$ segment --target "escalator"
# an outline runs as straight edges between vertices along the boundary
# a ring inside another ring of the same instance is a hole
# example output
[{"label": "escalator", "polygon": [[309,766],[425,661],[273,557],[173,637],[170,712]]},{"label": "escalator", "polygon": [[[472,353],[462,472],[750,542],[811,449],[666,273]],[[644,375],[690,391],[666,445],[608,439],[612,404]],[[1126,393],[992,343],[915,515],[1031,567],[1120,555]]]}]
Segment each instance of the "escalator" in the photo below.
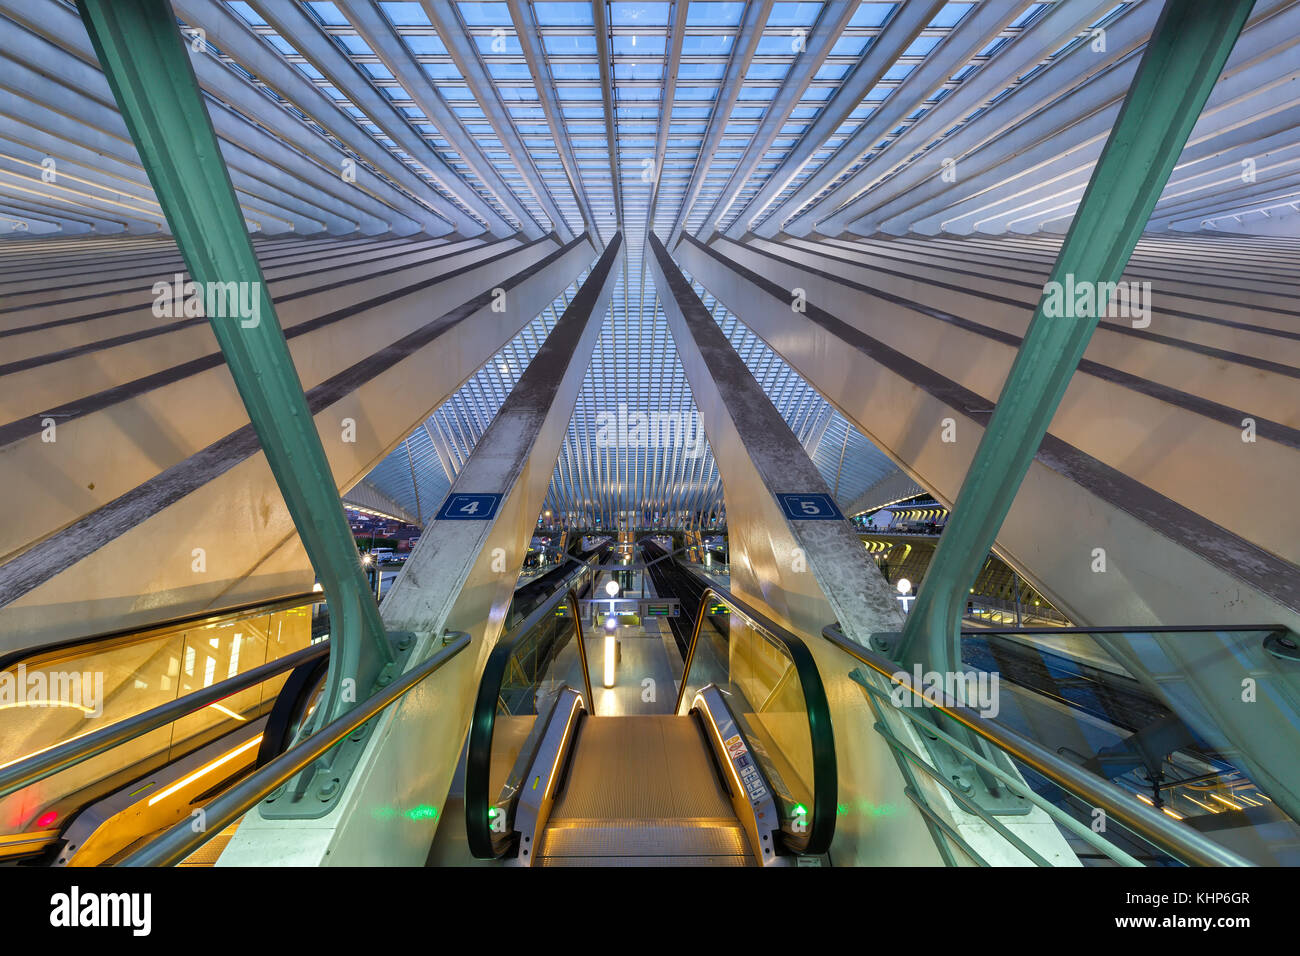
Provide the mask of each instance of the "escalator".
[{"label": "escalator", "polygon": [[[280,599],[184,617],[143,628],[85,638],[57,646],[13,652],[0,658],[0,713],[0,865],[92,866],[116,863],[286,751],[293,744],[323,690],[328,668],[330,619],[322,592],[313,591]],[[99,734],[121,732],[113,745],[31,773],[32,764]],[[210,865],[233,833],[233,827],[202,848],[187,865]],[[520,589],[510,614],[538,603],[535,590]],[[160,722],[149,717],[171,707],[174,715]],[[24,699],[20,691],[40,686],[44,692]],[[595,550],[570,559],[578,564],[597,556]],[[214,697],[211,689],[224,686],[229,690]],[[185,701],[210,696],[190,708]]]},{"label": "escalator", "polygon": [[546,824],[534,847],[535,865],[653,865],[658,863],[745,866],[754,864],[750,841],[720,777],[700,719],[693,717],[650,715],[619,717],[584,717],[579,725],[570,765],[554,796]]},{"label": "escalator", "polygon": [[[0,683],[38,691],[6,706],[0,756],[0,864],[82,866],[114,862],[142,840],[186,817],[211,797],[287,749],[323,687],[328,661],[328,617],[319,591],[187,617],[144,628],[98,636],[52,647],[13,652],[0,660]],[[56,757],[60,751],[106,733],[118,735],[111,746],[41,769],[32,763]],[[150,718],[170,708],[173,715],[160,721]]]},{"label": "escalator", "polygon": [[609,686],[592,689],[590,659],[605,635],[571,615],[572,601],[557,593],[497,644],[487,662],[477,696],[466,751],[465,807],[468,848],[475,857],[526,866],[765,866],[824,861],[835,829],[836,763],[826,695],[809,651],[798,637],[734,606],[728,616],[707,615],[675,668],[683,678],[663,696],[643,694],[636,713]]}]

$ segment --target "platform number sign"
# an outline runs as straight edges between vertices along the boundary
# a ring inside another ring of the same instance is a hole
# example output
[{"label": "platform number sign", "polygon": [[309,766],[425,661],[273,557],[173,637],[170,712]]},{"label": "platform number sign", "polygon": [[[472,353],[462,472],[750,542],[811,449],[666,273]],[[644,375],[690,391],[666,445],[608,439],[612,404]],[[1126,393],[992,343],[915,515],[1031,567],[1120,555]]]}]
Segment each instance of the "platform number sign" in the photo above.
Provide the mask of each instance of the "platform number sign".
[{"label": "platform number sign", "polygon": [[830,495],[821,493],[805,493],[803,494],[778,494],[777,498],[786,517],[792,520],[843,520],[843,516]]},{"label": "platform number sign", "polygon": [[502,497],[500,494],[475,494],[453,493],[447,498],[436,516],[436,520],[489,520],[495,516]]}]

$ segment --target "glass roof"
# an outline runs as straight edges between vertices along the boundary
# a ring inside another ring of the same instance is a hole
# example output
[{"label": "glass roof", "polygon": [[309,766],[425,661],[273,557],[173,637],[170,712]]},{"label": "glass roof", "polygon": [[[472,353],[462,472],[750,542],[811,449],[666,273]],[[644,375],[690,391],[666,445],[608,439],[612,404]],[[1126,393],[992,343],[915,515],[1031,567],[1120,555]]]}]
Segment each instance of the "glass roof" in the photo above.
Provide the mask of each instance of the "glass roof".
[{"label": "glass roof", "polygon": [[[1156,0],[909,0],[905,2],[821,0],[177,0],[181,28],[208,38],[190,49],[250,229],[278,235],[380,235],[383,231],[572,237],[587,233],[602,247],[621,229],[625,238],[613,299],[548,492],[547,507],[608,525],[623,511],[670,522],[720,514],[723,504],[712,458],[657,448],[604,449],[595,442],[598,415],[619,410],[693,417],[691,397],[645,261],[645,238],[652,230],[671,249],[682,234],[747,241],[781,236],[915,236],[1063,232],[1086,185],[1097,135],[1082,143],[1073,133],[1114,107],[1163,6]],[[40,0],[0,17],[0,47],[26,86],[5,107],[29,157],[64,152],[80,178],[47,201],[13,176],[0,184],[0,232],[155,234],[168,228],[131,147],[102,125],[112,119],[101,78],[87,73],[95,55],[71,0]],[[1152,219],[1164,231],[1284,235],[1296,228],[1296,183],[1286,159],[1261,165],[1249,188],[1207,188],[1237,178],[1241,156],[1285,146],[1278,95],[1294,66],[1296,0],[1269,0],[1242,35],[1223,76],[1236,76],[1189,145]],[[430,512],[567,301],[562,296],[398,447],[367,479],[372,489],[421,518]],[[892,474],[887,460],[705,291],[708,304],[845,507]],[[360,190],[332,193],[339,155],[355,162]],[[966,169],[951,190],[931,189],[939,164],[952,156]],[[80,136],[100,145],[95,153],[75,145]]]},{"label": "glass roof", "polygon": [[[947,57],[980,3],[948,2],[891,57],[870,87],[846,103],[844,82],[866,63],[904,5],[878,2],[689,2],[496,2],[384,0],[378,4],[386,25],[423,73],[406,89],[394,60],[348,2],[299,4],[410,129],[394,130],[392,116],[371,116],[300,49],[299,37],[280,35],[257,3],[225,0],[259,37],[456,208],[481,224],[487,209],[516,229],[525,216],[544,231],[595,232],[602,246],[622,227],[625,237],[623,269],[555,471],[546,508],[607,527],[622,512],[667,524],[721,514],[723,503],[713,458],[676,455],[670,450],[601,448],[595,441],[597,415],[620,408],[692,416],[694,406],[643,257],[647,229],[667,240],[683,231],[705,235],[779,216],[789,220],[837,190],[961,84],[970,80],[1051,6],[1045,3],[1011,3],[994,37],[922,90],[908,79],[933,57]],[[437,505],[516,378],[567,303],[563,296],[442,406],[366,479],[420,519]],[[895,467],[746,328],[701,289],[716,317],[845,505]],[[863,152],[854,137],[902,89],[904,112]],[[777,194],[754,203],[770,176],[792,162],[798,170]],[[837,174],[799,205],[789,202],[826,165]],[[411,130],[435,153],[442,170],[412,154]],[[843,119],[830,129],[814,124],[831,103]],[[955,135],[976,113],[951,123],[939,139]]]},{"label": "glass roof", "polygon": [[[607,526],[624,513],[667,525],[721,515],[724,504],[711,454],[686,457],[671,449],[609,449],[594,442],[598,415],[618,408],[691,417],[695,409],[645,262],[645,236],[651,229],[669,244],[681,232],[702,235],[785,224],[834,194],[836,204],[853,198],[857,173],[885,155],[888,178],[967,125],[986,107],[956,117],[920,149],[888,150],[942,101],[1016,44],[1053,4],[999,3],[991,30],[978,2],[935,6],[929,21],[897,26],[906,4],[823,0],[762,4],[731,1],[381,0],[379,4],[316,1],[278,5],[256,0],[207,0],[237,15],[255,44],[263,44],[383,148],[356,161],[422,206],[480,227],[595,235],[602,246],[624,229],[623,268],[551,484],[546,508]],[[574,292],[576,284],[478,372],[368,476],[367,482],[421,520],[435,508],[507,393]],[[845,506],[894,466],[739,321],[701,289],[709,307]],[[242,66],[250,51],[209,46],[207,52],[340,151],[356,156],[345,136]],[[1085,39],[1079,36],[994,92],[1001,96]],[[1100,5],[1106,21],[1132,4]],[[418,178],[393,177],[396,163]]]}]

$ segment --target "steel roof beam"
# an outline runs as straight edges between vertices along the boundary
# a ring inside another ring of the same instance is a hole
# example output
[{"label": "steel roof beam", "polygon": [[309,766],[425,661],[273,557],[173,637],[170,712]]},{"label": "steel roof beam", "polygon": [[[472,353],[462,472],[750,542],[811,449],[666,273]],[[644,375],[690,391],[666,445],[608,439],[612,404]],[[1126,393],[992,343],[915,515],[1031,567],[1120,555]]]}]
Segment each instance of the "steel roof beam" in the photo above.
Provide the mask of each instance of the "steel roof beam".
[{"label": "steel roof beam", "polygon": [[160,230],[159,222],[141,218],[141,210],[135,207],[116,203],[109,197],[90,194],[85,185],[68,180],[66,174],[54,183],[46,183],[28,167],[14,162],[5,155],[7,149],[0,153],[0,191],[14,196],[35,206],[56,211],[60,210],[85,217],[93,223],[96,232],[114,234],[130,230],[135,232]]},{"label": "steel roof beam", "polygon": [[[400,209],[415,204],[387,181],[359,165],[356,185],[347,185],[338,174],[343,153],[280,106],[250,88],[249,84],[216,58],[205,54],[190,57],[203,90],[238,111],[237,141],[244,142],[250,137],[267,138],[266,130],[273,131],[270,147],[260,146],[256,151],[292,172],[302,172],[323,194],[333,196],[341,209],[355,209],[344,217],[359,220],[363,230],[372,233],[392,231],[402,236],[421,229],[420,223]],[[50,2],[31,4],[16,0],[0,0],[0,10],[22,24],[24,28],[93,65],[95,55],[78,17],[66,5]],[[323,178],[307,173],[313,159],[327,173]],[[302,154],[301,158],[282,146],[286,143]],[[137,180],[148,186],[142,169]],[[248,124],[248,118],[263,128]]]},{"label": "steel roof beam", "polygon": [[939,46],[933,50],[815,173],[778,209],[774,219],[785,218],[797,212],[792,223],[783,226],[786,232],[805,236],[838,206],[838,197],[844,195],[841,183],[820,199],[815,198],[862,158],[885,136],[919,106],[958,69],[995,39],[1031,5],[1030,0],[1015,0],[1009,3],[983,4],[972,8]]},{"label": "steel roof beam", "polygon": [[[321,30],[318,23],[295,4],[273,4],[260,0],[249,0],[251,6],[326,77],[332,85],[351,101],[464,205],[488,223],[487,231],[498,237],[514,234],[515,229],[507,222],[445,162],[430,145],[391,104],[349,57]],[[464,235],[475,235],[484,228],[459,208],[426,186],[423,196]]]},{"label": "steel roof beam", "polygon": [[[414,219],[432,236],[459,231],[464,235],[476,235],[485,230],[478,224],[469,222],[463,213],[434,191],[411,169],[382,147],[329,97],[303,74],[284,61],[272,47],[251,31],[229,7],[195,0],[174,0],[173,6],[177,14],[191,26],[203,29],[209,42],[335,137],[356,155],[389,178],[402,197],[398,211]],[[454,223],[467,222],[468,232],[460,231]],[[358,169],[358,181],[364,178]]]},{"label": "steel roof beam", "polygon": [[[970,162],[979,163],[982,170],[987,157],[1013,155],[1012,141],[1024,148],[1030,137],[1022,132],[1025,125],[1034,123],[1046,103],[1051,105],[1051,113],[1064,112],[1068,103],[1081,102],[1092,96],[1097,86],[1130,81],[1137,60],[1126,63],[1146,42],[1160,13],[1158,5],[1139,4],[1127,9],[1119,19],[1107,27],[1107,52],[1095,53],[1086,42],[1057,58],[1049,68],[1030,78],[991,108],[976,122],[970,123],[943,140],[944,155],[956,159],[962,184],[970,178]],[[869,191],[875,205],[848,228],[865,233],[884,232],[901,236],[909,230],[906,212],[926,199],[946,194],[954,185],[943,181],[933,168],[919,161],[905,167]],[[964,84],[931,113],[950,120],[949,104],[968,84]],[[967,82],[972,85],[987,73],[996,86],[996,73],[982,70]],[[910,128],[899,141],[913,134]]]},{"label": "steel roof beam", "polygon": [[739,194],[745,187],[777,137],[843,31],[859,8],[859,0],[830,0],[825,6],[811,33],[806,40],[806,47],[795,59],[786,78],[769,104],[758,128],[752,136],[721,194],[694,234],[705,239],[726,215]]},{"label": "steel roof beam", "polygon": [[[940,170],[918,160],[925,146],[938,137],[958,119],[979,108],[1007,87],[1015,78],[1025,74],[1114,7],[1113,0],[1090,0],[1086,2],[1057,4],[1038,17],[993,60],[972,75],[895,139],[866,167],[839,187],[843,196],[864,192],[836,214],[843,220],[857,219],[880,204],[879,187],[897,177],[890,176],[901,163],[915,158],[937,178]],[[1060,83],[1082,85],[1112,58],[1122,41],[1109,26],[1106,32],[1106,53],[1093,52],[1088,34],[1071,52],[1060,57],[1060,61],[1070,60],[1069,72],[1054,61],[1052,67],[1027,82],[1042,77],[1045,82],[1037,84],[1041,103],[1053,95],[1042,89],[1049,74]],[[1137,8],[1152,18],[1143,22],[1153,26],[1157,9],[1141,5]]]},{"label": "steel roof beam", "polygon": [[[40,201],[40,197],[0,189],[0,197],[12,209],[24,211],[29,215],[46,221],[63,223],[73,227],[68,230],[73,233],[91,233],[95,231],[98,220],[79,209],[74,212]],[[105,223],[111,227],[119,226],[117,223]]]},{"label": "steel roof beam", "polygon": [[375,0],[353,0],[345,6],[347,16],[360,35],[448,142],[452,143],[469,170],[521,224],[521,230],[529,239],[541,237],[545,231],[502,178],[491,161],[468,133],[431,81],[427,74],[381,12]]},{"label": "steel roof beam", "polygon": [[[75,223],[42,214],[37,215],[7,202],[4,197],[0,197],[0,240],[10,234],[17,236],[55,235],[63,231],[89,231],[84,223]],[[0,245],[0,250],[4,249],[4,245]]]},{"label": "steel roof beam", "polygon": [[[500,143],[550,221],[555,232],[566,242],[573,237],[573,232],[551,196],[535,167],[512,118],[504,107],[489,76],[451,4],[438,0],[421,0],[422,6],[490,125],[496,133]],[[599,243],[601,238],[594,234],[591,241]]]},{"label": "steel roof beam", "polygon": [[[54,83],[38,70],[0,54],[0,62],[7,62],[5,69],[0,71],[0,84],[15,94],[4,107],[6,112],[39,128],[43,125],[56,129],[60,135],[128,163],[138,163],[137,155],[129,142],[125,127],[118,112],[105,105],[96,93],[74,88],[69,75],[80,68],[87,71],[83,75],[94,90],[104,83],[102,75],[70,55],[59,67],[67,83]],[[319,220],[301,217],[287,209],[263,198],[259,202],[275,210],[266,221],[272,227],[277,222],[288,228],[296,226],[308,232],[320,227]],[[245,195],[256,194],[261,182],[237,167],[229,171],[233,184]],[[225,144],[233,157],[255,163],[263,162],[235,147]],[[48,56],[55,58],[57,51],[51,49]]]},{"label": "steel roof beam", "polygon": [[689,0],[677,0],[673,7],[671,30],[666,50],[664,86],[661,117],[656,136],[654,163],[655,176],[647,209],[645,235],[649,234],[653,228],[668,139],[672,123],[672,111],[678,79],[678,73],[689,4]]},{"label": "steel roof beam", "polygon": [[[6,52],[0,58],[11,62],[1,83],[31,101],[109,135],[118,145],[115,154],[134,163],[134,152],[126,142],[128,134],[119,114],[104,103],[112,97],[102,73],[76,56],[40,38],[33,38],[22,50],[23,61]],[[278,206],[299,231],[310,232],[329,227],[338,232],[355,232],[358,223],[296,196],[298,192],[312,194],[300,181],[264,159],[258,152],[277,141],[222,109],[214,114],[214,126],[226,135],[218,144],[231,167],[232,180],[244,191],[264,196],[264,202]],[[56,70],[60,80],[56,84],[46,76],[46,70]],[[241,139],[254,148],[240,145]]]},{"label": "steel roof beam", "polygon": [[523,0],[506,0],[524,58],[532,74],[542,108],[545,114],[559,156],[588,232],[595,239],[599,239],[599,231],[573,150],[553,79],[550,75],[539,29],[532,15],[532,7]]},{"label": "steel roof beam", "polygon": [[621,171],[619,164],[617,124],[614,101],[612,69],[612,61],[609,44],[609,29],[606,13],[606,0],[592,0],[591,4],[601,84],[610,172],[617,226],[621,230],[626,229],[622,203]]},{"label": "steel roof beam", "polygon": [[[1042,192],[1044,184],[1052,184],[1060,194],[1062,183],[1087,179],[1121,108],[1122,97],[1137,67],[1138,55],[1133,53],[1119,67],[1036,114],[977,155],[980,170],[972,174],[969,167],[959,179],[964,193],[959,199],[938,194],[907,213],[910,230],[930,235],[944,230],[964,235],[995,219],[997,207],[1019,196]],[[1285,73],[1279,77],[1279,64],[1287,65],[1292,39],[1272,29],[1256,29],[1242,34],[1228,67],[1220,77],[1179,160],[1181,165],[1215,156],[1221,147],[1214,140],[1221,135],[1234,136],[1242,126],[1241,104],[1255,100],[1251,113],[1267,118],[1300,102]],[[1294,11],[1300,23],[1300,8]]]},{"label": "steel roof beam", "polygon": [[744,16],[737,31],[730,59],[711,112],[705,136],[697,156],[690,180],[666,242],[668,249],[674,247],[703,185],[719,143],[725,131],[771,10],[774,0],[755,0],[746,6]]},{"label": "steel roof beam", "polygon": [[[901,54],[946,5],[948,0],[926,0],[900,5],[883,30],[869,45],[865,53],[779,166],[744,208],[726,235],[738,239],[789,185],[840,126],[846,122]],[[772,217],[755,230],[761,235],[771,236],[779,232],[781,212],[788,204],[784,202]]]},{"label": "steel roof beam", "polygon": [[[970,222],[1008,196],[1038,190],[1043,183],[1057,183],[1070,172],[1085,181],[1110,129],[1159,10],[1139,7],[1108,29],[1108,49],[1122,52],[1113,67],[1094,75],[1046,105],[1039,101],[1026,105],[1020,90],[1008,96],[983,117],[983,143],[972,149],[968,160],[959,159],[958,196],[950,195],[953,186],[936,177],[899,196],[887,206],[847,226],[860,233],[882,231],[898,235],[910,230],[929,235],[944,229],[967,233],[976,227]],[[1279,82],[1278,63],[1268,60],[1286,56],[1296,29],[1300,29],[1300,8],[1283,9],[1281,21],[1274,16],[1287,0],[1263,2],[1243,33],[1180,159],[1180,166],[1214,154],[1221,146],[1211,141],[1225,135],[1233,143],[1243,120],[1212,118],[1228,102],[1264,96],[1252,110],[1265,121],[1295,99],[1284,80]],[[1025,185],[1013,181],[1032,170],[1032,179]]]}]

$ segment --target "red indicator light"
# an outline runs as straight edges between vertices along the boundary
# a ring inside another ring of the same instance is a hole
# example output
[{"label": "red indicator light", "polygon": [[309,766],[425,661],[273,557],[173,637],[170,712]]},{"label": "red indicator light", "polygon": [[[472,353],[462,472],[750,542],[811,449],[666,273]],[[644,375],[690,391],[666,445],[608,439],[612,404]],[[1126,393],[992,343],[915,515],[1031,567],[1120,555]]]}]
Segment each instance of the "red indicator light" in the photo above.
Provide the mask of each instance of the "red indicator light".
[{"label": "red indicator light", "polygon": [[42,829],[47,829],[53,826],[57,821],[59,817],[57,811],[49,811],[39,817],[37,821],[37,826]]}]

